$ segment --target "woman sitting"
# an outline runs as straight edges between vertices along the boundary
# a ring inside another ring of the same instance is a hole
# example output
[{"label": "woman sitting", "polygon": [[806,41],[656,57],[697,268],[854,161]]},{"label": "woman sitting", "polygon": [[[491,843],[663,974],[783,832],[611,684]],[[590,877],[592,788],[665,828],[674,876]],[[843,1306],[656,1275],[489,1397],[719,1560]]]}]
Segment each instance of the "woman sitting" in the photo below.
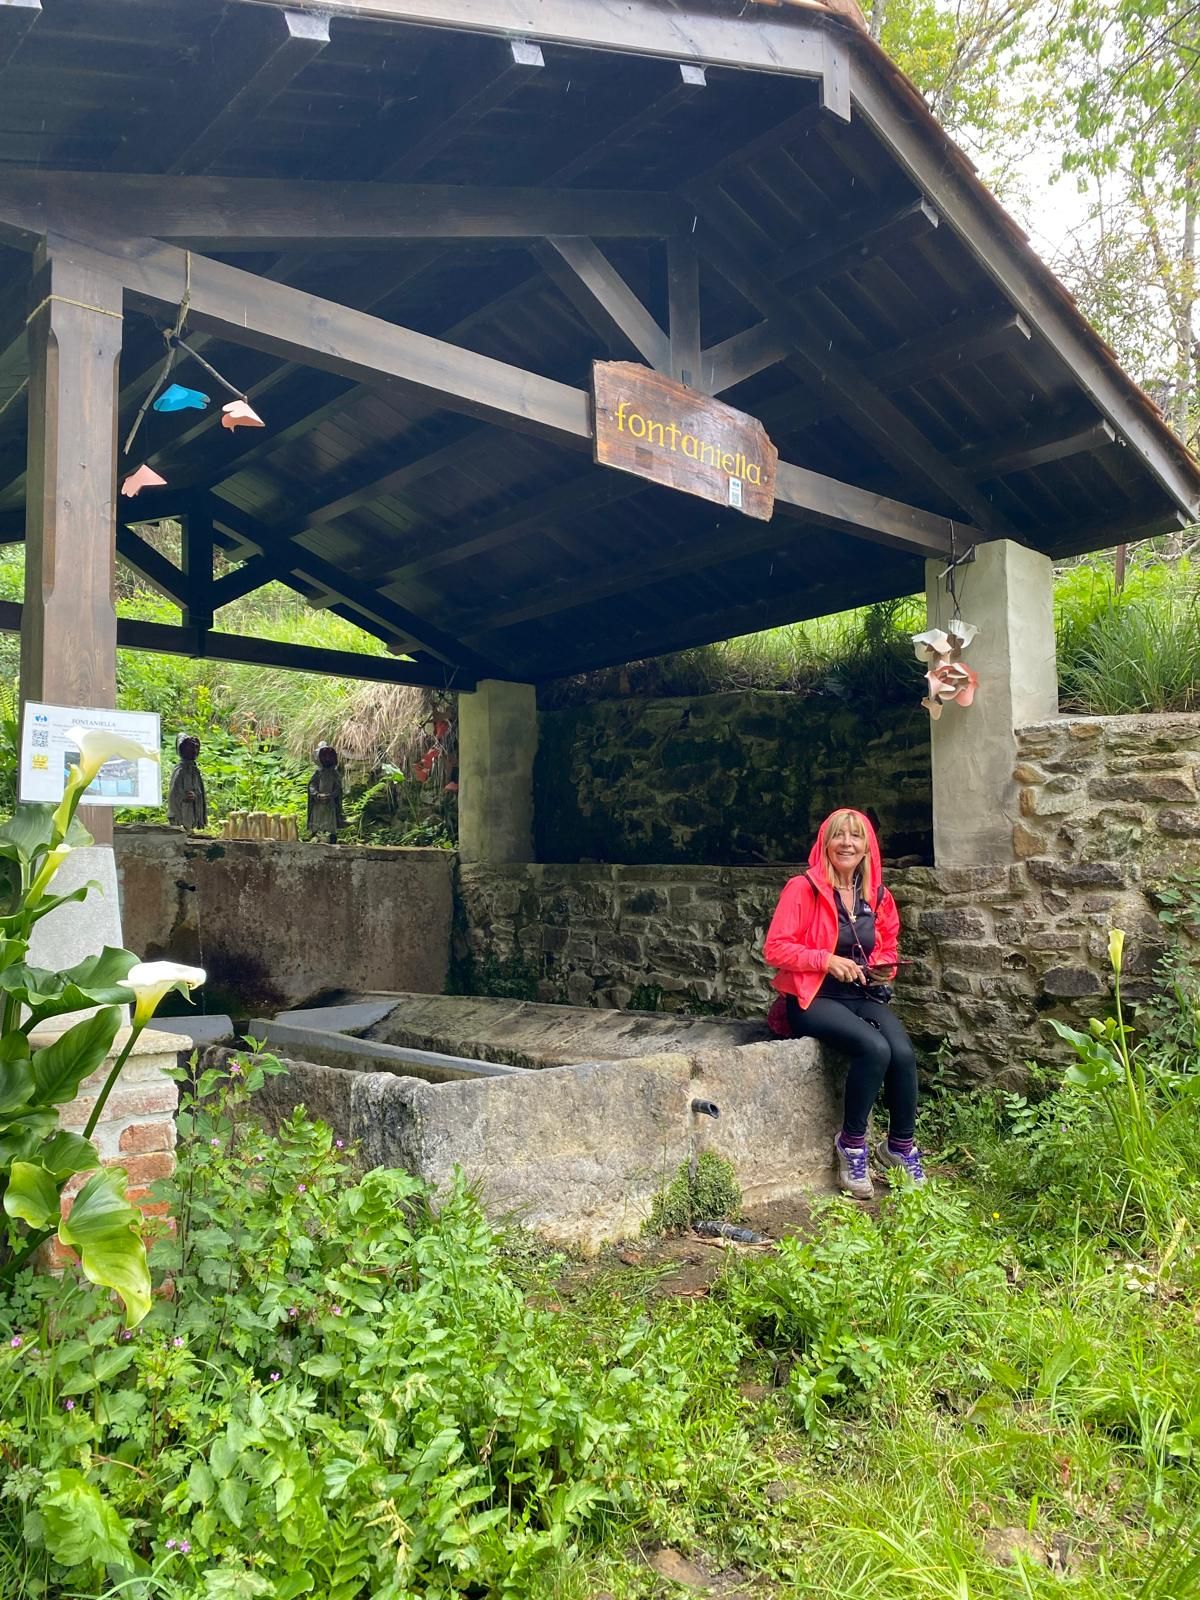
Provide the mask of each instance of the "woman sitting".
[{"label": "woman sitting", "polygon": [[809,855],[809,870],[787,882],[764,942],[764,960],[778,971],[773,981],[783,1000],[773,1008],[772,1025],[794,1037],[812,1037],[849,1056],[842,1129],[834,1143],[840,1189],[859,1199],[872,1198],[867,1139],[868,1118],[880,1091],[889,1114],[889,1133],[876,1152],[881,1166],[901,1168],[916,1184],[925,1181],[919,1153],[914,1144],[917,1080],[914,1050],[903,1026],[890,1008],[890,983],[898,966],[899,915],[893,898],[882,882],[880,850],[872,824],[861,812],[842,808],[827,818]]}]

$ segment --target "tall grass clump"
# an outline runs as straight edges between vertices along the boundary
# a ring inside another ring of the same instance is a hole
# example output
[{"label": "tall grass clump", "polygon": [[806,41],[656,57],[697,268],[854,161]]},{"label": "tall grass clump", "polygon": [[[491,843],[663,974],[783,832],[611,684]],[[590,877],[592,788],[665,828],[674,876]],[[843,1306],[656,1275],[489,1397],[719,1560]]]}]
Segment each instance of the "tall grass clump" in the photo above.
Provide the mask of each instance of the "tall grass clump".
[{"label": "tall grass clump", "polygon": [[1133,569],[1124,587],[1117,591],[1112,567],[1103,561],[1083,563],[1059,575],[1055,596],[1061,709],[1086,714],[1103,715],[1194,710],[1200,702],[1200,589],[1192,564],[1186,559],[1174,564],[1145,565]]}]

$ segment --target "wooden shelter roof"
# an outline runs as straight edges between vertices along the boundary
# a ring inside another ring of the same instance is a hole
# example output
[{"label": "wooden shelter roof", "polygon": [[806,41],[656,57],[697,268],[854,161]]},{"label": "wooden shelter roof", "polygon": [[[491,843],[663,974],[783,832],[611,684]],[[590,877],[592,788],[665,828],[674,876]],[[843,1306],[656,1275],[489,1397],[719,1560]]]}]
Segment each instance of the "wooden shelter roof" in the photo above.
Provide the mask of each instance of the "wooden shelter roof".
[{"label": "wooden shelter roof", "polygon": [[[841,6],[744,7],[712,0],[630,0],[618,8],[582,0],[354,0],[0,0],[0,535],[21,538],[25,502],[26,316],[38,297],[27,249],[36,240],[121,265],[127,307],[120,372],[122,436],[154,380],[173,303],[189,291],[191,343],[251,398],[267,428],[228,433],[211,413],[150,414],[139,443],[169,488],[121,502],[118,553],[202,620],[194,585],[137,538],[137,519],[182,513],[244,564],[214,586],[214,606],[275,577],[353,619],[453,682],[488,674],[538,681],[911,592],[923,586],[923,557],[1006,536],[1058,557],[1173,528],[1200,511],[1200,469],[1100,341],[897,69]],[[592,463],[585,393],[593,360],[646,360],[762,420],[780,452],[783,499],[768,524]],[[404,340],[339,306],[428,338]],[[506,365],[460,363],[447,344]]]}]

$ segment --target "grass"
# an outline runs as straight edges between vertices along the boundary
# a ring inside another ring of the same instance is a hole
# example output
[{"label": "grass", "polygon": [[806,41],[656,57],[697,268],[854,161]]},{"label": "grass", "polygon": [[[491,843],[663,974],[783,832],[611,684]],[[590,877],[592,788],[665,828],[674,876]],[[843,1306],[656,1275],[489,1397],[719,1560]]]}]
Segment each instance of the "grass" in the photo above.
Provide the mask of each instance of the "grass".
[{"label": "grass", "polygon": [[[642,1264],[582,1267],[487,1226],[473,1191],[457,1181],[433,1211],[421,1185],[401,1172],[355,1175],[327,1129],[297,1115],[270,1139],[250,1121],[252,1071],[210,1072],[184,1108],[174,1234],[164,1236],[155,1261],[174,1287],[127,1344],[103,1295],[71,1279],[15,1285],[0,1305],[0,1594],[96,1600],[131,1594],[184,1600],[314,1593],[343,1600],[596,1600],[664,1600],[683,1560],[735,1593],[800,1600],[833,1593],[855,1600],[1196,1600],[1200,1597],[1200,1368],[1195,1359],[1200,1281],[1200,1098],[1182,1090],[1192,1065],[1168,1019],[1142,1043],[1123,1084],[1145,1129],[1170,1128],[1170,1142],[1146,1146],[1169,1186],[1151,1208],[1129,1203],[1143,1150],[1123,1142],[1100,1087],[1076,1076],[1033,1103],[1015,1095],[942,1093],[924,1119],[939,1177],[925,1190],[896,1187],[870,1212],[838,1199],[817,1204],[809,1227],[768,1254],[729,1252],[702,1298]],[[1176,1001],[1194,1025],[1195,982]]]}]

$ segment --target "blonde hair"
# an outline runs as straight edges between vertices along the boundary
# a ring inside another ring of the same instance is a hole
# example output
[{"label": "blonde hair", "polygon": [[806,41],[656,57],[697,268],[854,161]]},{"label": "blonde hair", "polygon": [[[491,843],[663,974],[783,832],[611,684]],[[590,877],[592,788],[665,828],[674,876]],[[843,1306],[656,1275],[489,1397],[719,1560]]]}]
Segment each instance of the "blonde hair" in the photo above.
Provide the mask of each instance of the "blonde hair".
[{"label": "blonde hair", "polygon": [[839,833],[846,832],[866,845],[867,849],[860,867],[862,898],[871,905],[874,886],[872,879],[872,860],[868,828],[859,812],[846,808],[832,814],[826,827],[824,853],[827,878],[831,883],[836,882],[830,852],[830,844]]}]

